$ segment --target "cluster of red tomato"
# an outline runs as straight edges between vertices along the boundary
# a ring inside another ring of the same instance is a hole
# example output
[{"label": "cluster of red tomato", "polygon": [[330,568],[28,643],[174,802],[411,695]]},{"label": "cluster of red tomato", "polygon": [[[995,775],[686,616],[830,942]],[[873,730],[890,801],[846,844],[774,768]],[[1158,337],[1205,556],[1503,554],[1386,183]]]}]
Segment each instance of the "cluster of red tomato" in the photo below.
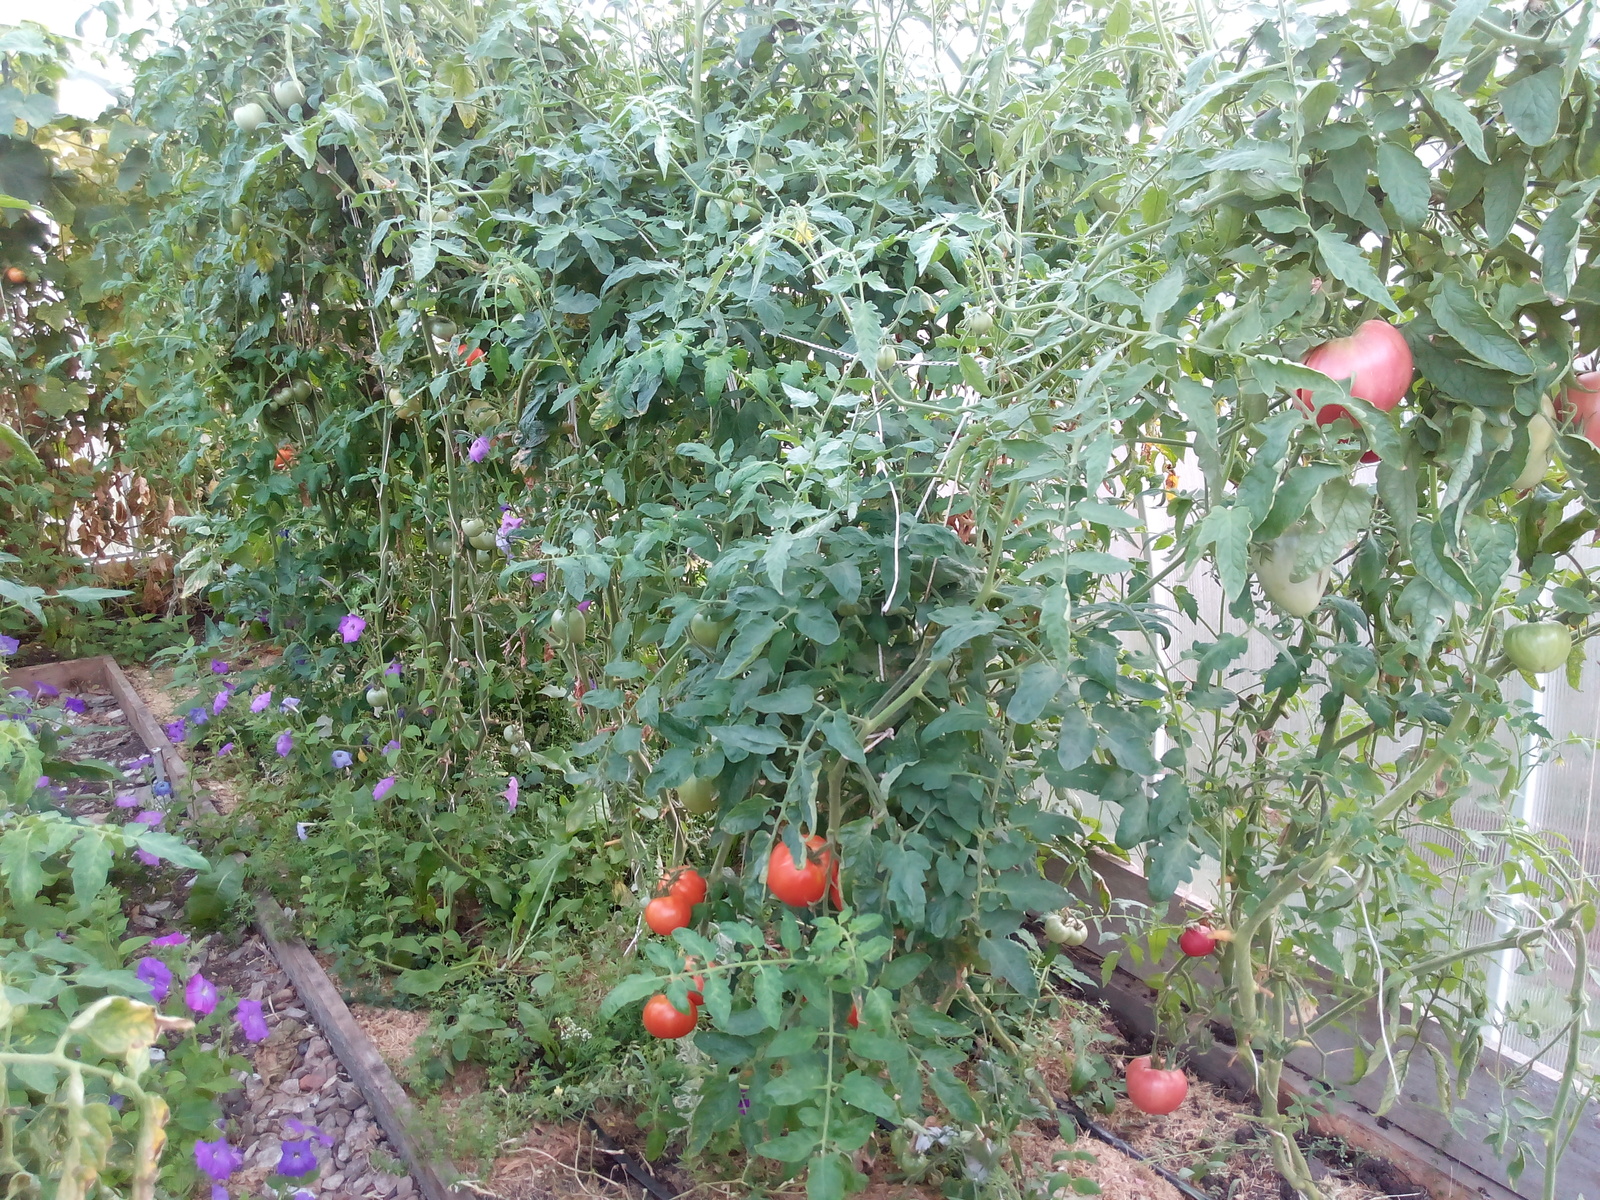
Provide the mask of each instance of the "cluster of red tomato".
[{"label": "cluster of red tomato", "polygon": [[[1176,1110],[1186,1097],[1188,1084],[1185,1072],[1179,1067],[1164,1069],[1153,1067],[1150,1054],[1131,1059],[1126,1068],[1125,1081],[1129,1101],[1140,1111],[1150,1115],[1166,1115]],[[1210,925],[1196,924],[1184,929],[1177,942],[1183,954],[1192,958],[1206,957],[1214,953],[1220,939]]]},{"label": "cluster of red tomato", "polygon": [[[644,915],[645,923],[658,935],[668,936],[677,929],[687,927],[691,922],[693,907],[705,900],[707,893],[706,880],[694,868],[685,866],[674,869],[661,883],[658,895],[647,904]],[[685,1012],[677,1008],[664,993],[657,993],[645,1003],[642,1020],[646,1030],[657,1038],[674,1039],[682,1037],[693,1031],[703,997],[699,989],[688,993],[689,1010]],[[696,976],[696,988],[703,987],[703,977]]]}]

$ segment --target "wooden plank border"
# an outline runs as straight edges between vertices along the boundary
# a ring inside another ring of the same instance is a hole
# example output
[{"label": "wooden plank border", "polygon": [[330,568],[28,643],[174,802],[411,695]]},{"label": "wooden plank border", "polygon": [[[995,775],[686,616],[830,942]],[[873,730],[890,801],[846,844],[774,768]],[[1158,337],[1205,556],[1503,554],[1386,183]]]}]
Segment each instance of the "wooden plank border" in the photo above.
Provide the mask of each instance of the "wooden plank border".
[{"label": "wooden plank border", "polygon": [[[1281,1087],[1285,1100],[1298,1095],[1314,1098],[1328,1112],[1325,1128],[1367,1152],[1388,1159],[1439,1196],[1499,1200],[1537,1200],[1542,1196],[1543,1162],[1532,1161],[1515,1184],[1506,1180],[1503,1164],[1480,1135],[1496,1127],[1503,1100],[1499,1079],[1521,1067],[1486,1049],[1451,1117],[1441,1112],[1435,1075],[1429,1063],[1414,1067],[1396,1104],[1379,1117],[1386,1078],[1378,1072],[1354,1084],[1327,1083],[1326,1066],[1351,1061],[1356,1039],[1343,1029],[1319,1031],[1316,1046],[1289,1055]],[[1162,920],[1181,926],[1203,910],[1180,894],[1162,906],[1152,904],[1144,876],[1121,860],[1095,853],[1090,864],[1111,897],[1110,918],[1092,924],[1084,952],[1087,973],[1098,979],[1098,965],[1108,955],[1123,948],[1137,922],[1133,911],[1156,907]],[[1179,955],[1174,945],[1161,961],[1133,963],[1124,953],[1111,980],[1099,995],[1130,1030],[1148,1032],[1152,1025],[1150,980],[1175,964]],[[1586,1121],[1562,1159],[1560,1195],[1577,1195],[1582,1181],[1600,1178],[1600,1126]],[[1190,1058],[1198,1075],[1251,1092],[1254,1078],[1229,1046]],[[1557,1085],[1546,1073],[1529,1072],[1523,1093],[1536,1104],[1551,1105]],[[1370,1004],[1349,1022],[1371,1043],[1382,1037],[1378,1013]],[[1073,878],[1059,880],[1093,909],[1103,901]],[[1423,1036],[1442,1047],[1443,1035],[1426,1029]],[[1196,963],[1196,975],[1212,983],[1217,978]]]},{"label": "wooden plank border", "polygon": [[[469,1200],[470,1193],[447,1184],[441,1171],[447,1166],[424,1155],[409,1132],[416,1122],[416,1109],[369,1036],[358,1024],[325,970],[304,944],[289,932],[289,917],[268,895],[257,896],[255,927],[290,980],[332,1050],[361,1093],[378,1124],[407,1165],[424,1200]],[[188,769],[178,749],[167,739],[150,710],[116,662],[109,655],[15,669],[0,677],[0,688],[26,687],[41,682],[65,691],[91,686],[109,691],[174,788],[174,795],[185,796],[191,816],[217,815],[219,811],[204,791],[191,787]]]}]

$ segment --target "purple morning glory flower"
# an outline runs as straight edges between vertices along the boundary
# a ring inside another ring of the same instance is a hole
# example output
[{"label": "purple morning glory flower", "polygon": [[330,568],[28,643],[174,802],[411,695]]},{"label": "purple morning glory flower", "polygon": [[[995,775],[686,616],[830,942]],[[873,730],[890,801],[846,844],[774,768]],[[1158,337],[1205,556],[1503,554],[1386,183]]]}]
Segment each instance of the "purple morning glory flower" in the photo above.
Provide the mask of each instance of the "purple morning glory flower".
[{"label": "purple morning glory flower", "polygon": [[481,463],[490,451],[490,440],[484,436],[478,436],[471,444],[468,451],[468,458],[475,463]]},{"label": "purple morning glory flower", "polygon": [[384,675],[397,678],[401,676],[403,669],[403,665],[400,661],[396,660],[387,665],[384,671]]},{"label": "purple morning glory flower", "polygon": [[272,703],[272,692],[269,690],[260,694],[253,698],[250,707],[252,713],[258,714],[265,710]]},{"label": "purple morning glory flower", "polygon": [[137,807],[140,802],[139,798],[135,795],[131,793],[125,793],[117,796],[115,800],[116,807],[126,808]]},{"label": "purple morning glory flower", "polygon": [[396,777],[390,776],[380,780],[373,788],[373,797],[375,801],[381,801],[394,787],[397,781]]},{"label": "purple morning glory flower", "polygon": [[517,776],[510,776],[505,790],[503,794],[508,804],[509,811],[514,812],[517,808],[519,797],[519,782]]},{"label": "purple morning glory flower", "polygon": [[173,744],[181,743],[184,739],[186,728],[186,722],[181,719],[164,724],[164,733]]},{"label": "purple morning glory flower", "polygon": [[185,988],[184,997],[186,1004],[196,1013],[202,1016],[210,1015],[216,1007],[218,1000],[217,988],[200,973],[196,972],[189,980]]},{"label": "purple morning glory flower", "polygon": [[275,743],[275,751],[280,758],[289,756],[293,748],[293,738],[290,731],[286,730],[280,733]]},{"label": "purple morning glory flower", "polygon": [[0,656],[6,656],[14,654],[18,651],[20,644],[17,638],[7,635],[0,635]]},{"label": "purple morning glory flower", "polygon": [[298,1137],[308,1137],[313,1138],[325,1147],[330,1149],[335,1143],[334,1136],[325,1132],[318,1126],[304,1122],[291,1116],[284,1119],[284,1127],[289,1133]]},{"label": "purple morning glory flower", "polygon": [[338,631],[344,643],[349,644],[357,641],[367,626],[367,622],[361,617],[351,612],[341,619],[338,626]]},{"label": "purple morning glory flower", "polygon": [[235,747],[235,743],[231,741],[225,743],[217,749],[216,753],[217,757],[221,757],[230,753]]},{"label": "purple morning glory flower", "polygon": [[160,1004],[170,992],[173,975],[169,967],[159,958],[147,956],[141,958],[136,966],[135,977],[150,987],[155,1002]]},{"label": "purple morning glory flower", "polygon": [[280,704],[280,709],[285,712],[292,712],[298,710],[301,703],[300,699],[296,697],[285,697]]},{"label": "purple morning glory flower", "polygon": [[229,664],[221,660],[214,658],[210,662],[210,668],[213,673],[220,675],[224,675],[228,674],[230,669]]},{"label": "purple morning glory flower", "polygon": [[137,860],[149,867],[154,867],[159,865],[161,860],[158,856],[141,848],[135,848],[133,852]]},{"label": "purple morning glory flower", "polygon": [[138,814],[134,821],[153,828],[159,826],[164,819],[164,812],[153,810],[148,810]]},{"label": "purple morning glory flower", "polygon": [[591,607],[593,602],[589,600],[585,600],[580,602],[577,606],[578,611],[583,612],[587,612]]},{"label": "purple morning glory flower", "polygon": [[546,572],[537,572],[529,576],[531,582],[537,584],[543,584],[547,578]]},{"label": "purple morning glory flower", "polygon": [[287,1140],[282,1143],[282,1154],[277,1169],[279,1174],[289,1177],[302,1177],[317,1169],[317,1162],[309,1140]]},{"label": "purple morning glory flower", "polygon": [[270,1032],[263,1015],[261,1001],[253,999],[241,999],[236,1010],[236,1016],[246,1040],[252,1043],[257,1043],[266,1039]]},{"label": "purple morning glory flower", "polygon": [[306,822],[298,822],[296,825],[296,835],[299,840],[303,841],[307,840],[309,824]]},{"label": "purple morning glory flower", "polygon": [[62,707],[66,710],[75,714],[82,715],[86,713],[87,707],[84,701],[78,697],[68,697],[63,702]]},{"label": "purple morning glory flower", "polygon": [[59,689],[52,685],[42,682],[36,682],[33,686],[34,695],[38,698],[53,698],[59,696]]},{"label": "purple morning glory flower", "polygon": [[383,748],[384,753],[389,753],[399,751],[401,747],[400,742],[396,739],[391,739]]},{"label": "purple morning glory flower", "polygon": [[514,531],[524,524],[524,519],[515,515],[507,509],[502,512],[499,531],[503,535]]},{"label": "purple morning glory flower", "polygon": [[231,692],[226,688],[217,693],[212,704],[212,711],[213,715],[220,715],[225,709],[231,698]]},{"label": "purple morning glory flower", "polygon": [[226,1179],[243,1165],[244,1159],[241,1152],[227,1143],[225,1137],[219,1137],[215,1142],[197,1141],[194,1146],[194,1155],[197,1168],[204,1174],[218,1183]]},{"label": "purple morning glory flower", "polygon": [[331,762],[334,767],[338,769],[344,769],[350,767],[353,761],[353,757],[348,751],[342,750],[334,750],[331,755]]},{"label": "purple morning glory flower", "polygon": [[187,718],[190,723],[196,726],[204,725],[209,718],[204,708],[200,706],[196,706],[188,710]]},{"label": "purple morning glory flower", "polygon": [[153,795],[159,797],[166,797],[172,794],[172,785],[170,781],[166,779],[159,779],[151,785],[151,790]]},{"label": "purple morning glory flower", "polygon": [[154,939],[149,943],[153,946],[166,947],[173,947],[184,944],[190,939],[188,934],[181,932],[174,932]]}]

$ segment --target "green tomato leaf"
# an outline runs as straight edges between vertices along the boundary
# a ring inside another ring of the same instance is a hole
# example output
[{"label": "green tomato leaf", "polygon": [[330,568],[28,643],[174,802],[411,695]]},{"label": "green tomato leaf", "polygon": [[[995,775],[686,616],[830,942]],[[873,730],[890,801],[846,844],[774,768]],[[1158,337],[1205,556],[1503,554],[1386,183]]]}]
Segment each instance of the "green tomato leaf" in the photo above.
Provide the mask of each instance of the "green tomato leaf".
[{"label": "green tomato leaf", "polygon": [[1430,172],[1410,149],[1392,141],[1379,144],[1377,155],[1379,180],[1385,194],[1403,223],[1410,228],[1420,228],[1426,221],[1430,212],[1432,182]]},{"label": "green tomato leaf", "polygon": [[1530,375],[1535,370],[1533,360],[1518,342],[1484,309],[1475,292],[1453,276],[1440,276],[1438,290],[1428,303],[1429,310],[1442,328],[1465,349],[1480,361],[1517,375]]},{"label": "green tomato leaf", "polygon": [[1499,96],[1500,107],[1513,129],[1525,144],[1535,147],[1546,145],[1555,138],[1559,125],[1563,96],[1563,67],[1556,65],[1520,79],[1503,90]]},{"label": "green tomato leaf", "polygon": [[1400,311],[1390,296],[1387,288],[1374,271],[1366,255],[1330,226],[1316,229],[1313,234],[1321,260],[1330,273],[1353,291],[1395,313]]}]

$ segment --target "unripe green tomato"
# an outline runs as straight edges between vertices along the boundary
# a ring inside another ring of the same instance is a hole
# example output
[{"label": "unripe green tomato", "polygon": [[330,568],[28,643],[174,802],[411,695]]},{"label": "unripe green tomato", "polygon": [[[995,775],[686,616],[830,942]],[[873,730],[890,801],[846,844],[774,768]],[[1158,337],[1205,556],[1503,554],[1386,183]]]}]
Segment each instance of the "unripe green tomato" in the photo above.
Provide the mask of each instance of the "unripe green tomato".
[{"label": "unripe green tomato", "polygon": [[475,562],[480,566],[487,565],[491,560],[491,556],[486,549],[480,547],[474,551]]},{"label": "unripe green tomato", "polygon": [[1503,643],[1506,654],[1520,670],[1533,674],[1543,674],[1556,670],[1567,662],[1572,646],[1571,633],[1567,626],[1555,621],[1516,624],[1505,631]]},{"label": "unripe green tomato", "polygon": [[385,688],[375,686],[368,689],[365,696],[367,703],[375,710],[381,710],[388,701],[388,694]]},{"label": "unripe green tomato", "polygon": [[879,373],[884,373],[892,370],[897,364],[899,358],[893,345],[885,343],[879,346],[876,357],[876,368]]},{"label": "unripe green tomato", "polygon": [[496,543],[494,532],[484,530],[468,538],[470,544],[476,549],[484,552],[495,549]]},{"label": "unripe green tomato", "polygon": [[584,641],[587,631],[586,617],[582,611],[576,610],[569,612],[558,609],[552,617],[550,627],[551,639],[558,644],[575,645]]},{"label": "unripe green tomato", "polygon": [[260,103],[250,102],[239,106],[233,110],[232,117],[237,127],[245,133],[253,133],[263,125],[267,119],[266,111]]},{"label": "unripe green tomato", "polygon": [[677,788],[679,801],[688,813],[695,815],[703,815],[712,811],[716,805],[716,790],[714,780],[696,776],[692,776]]},{"label": "unripe green tomato", "polygon": [[397,387],[389,387],[386,391],[386,399],[392,406],[398,409],[404,406],[405,402],[405,397],[401,390]]},{"label": "unripe green tomato", "polygon": [[1332,572],[1326,568],[1301,579],[1292,578],[1300,539],[1298,534],[1291,533],[1280,536],[1257,562],[1256,574],[1268,599],[1290,615],[1305,618],[1318,608]]},{"label": "unripe green tomato", "polygon": [[230,232],[237,234],[243,233],[248,224],[248,213],[241,207],[235,206],[229,209],[227,221]]},{"label": "unripe green tomato", "polygon": [[312,386],[306,379],[298,379],[291,386],[290,391],[292,399],[298,403],[304,403],[311,399],[313,392]]},{"label": "unripe green tomato", "polygon": [[701,649],[709,653],[715,650],[729,622],[725,621],[717,621],[702,613],[696,613],[691,619],[688,629],[690,639]]},{"label": "unripe green tomato", "polygon": [[273,86],[272,92],[274,100],[282,109],[287,110],[296,105],[304,105],[306,98],[305,88],[296,80],[291,78],[279,82]]},{"label": "unripe green tomato", "polygon": [[580,644],[586,639],[587,629],[586,617],[583,611],[575,610],[568,616],[567,629],[567,635],[570,643],[575,645]]},{"label": "unripe green tomato", "polygon": [[434,337],[444,341],[448,341],[454,338],[458,330],[454,322],[446,318],[435,317],[428,320],[428,331]]},{"label": "unripe green tomato", "polygon": [[1045,916],[1044,927],[1046,937],[1054,943],[1071,947],[1082,946],[1087,941],[1088,933],[1087,926],[1075,916],[1064,916],[1059,913],[1052,913]]},{"label": "unripe green tomato", "polygon": [[414,418],[422,412],[423,397],[421,393],[415,393],[396,409],[397,416],[404,418]]},{"label": "unripe green tomato", "polygon": [[1533,415],[1528,424],[1528,449],[1522,472],[1511,485],[1511,489],[1521,492],[1532,488],[1543,481],[1548,472],[1557,430],[1555,409],[1548,397],[1541,402],[1541,411]]},{"label": "unripe green tomato", "polygon": [[461,534],[469,540],[485,532],[487,527],[484,521],[476,517],[466,517],[461,522]]},{"label": "unripe green tomato", "polygon": [[970,331],[979,336],[985,336],[993,331],[995,324],[994,318],[985,310],[977,310],[968,315],[967,322]]}]

